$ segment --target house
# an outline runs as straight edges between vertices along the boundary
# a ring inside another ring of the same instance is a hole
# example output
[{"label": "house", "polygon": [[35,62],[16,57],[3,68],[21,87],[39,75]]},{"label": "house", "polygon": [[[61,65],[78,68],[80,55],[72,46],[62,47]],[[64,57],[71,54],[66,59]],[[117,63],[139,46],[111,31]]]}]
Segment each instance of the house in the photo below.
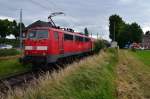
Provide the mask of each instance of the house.
[{"label": "house", "polygon": [[150,32],[147,32],[143,37],[142,46],[146,49],[150,49]]}]

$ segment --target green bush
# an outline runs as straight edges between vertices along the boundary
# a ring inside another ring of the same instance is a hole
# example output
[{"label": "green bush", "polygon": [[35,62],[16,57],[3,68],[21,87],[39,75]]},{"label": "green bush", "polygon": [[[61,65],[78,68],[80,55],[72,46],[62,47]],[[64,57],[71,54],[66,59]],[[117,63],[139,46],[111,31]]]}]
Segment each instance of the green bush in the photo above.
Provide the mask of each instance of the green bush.
[{"label": "green bush", "polygon": [[106,46],[103,40],[98,40],[94,42],[94,53],[99,53],[100,50],[106,47]]},{"label": "green bush", "polygon": [[18,50],[14,49],[1,49],[0,52],[0,57],[7,56],[11,56],[20,54],[20,52]]},{"label": "green bush", "polygon": [[17,39],[6,39],[0,38],[0,44],[8,44],[13,46],[14,48],[19,47],[19,40]]}]

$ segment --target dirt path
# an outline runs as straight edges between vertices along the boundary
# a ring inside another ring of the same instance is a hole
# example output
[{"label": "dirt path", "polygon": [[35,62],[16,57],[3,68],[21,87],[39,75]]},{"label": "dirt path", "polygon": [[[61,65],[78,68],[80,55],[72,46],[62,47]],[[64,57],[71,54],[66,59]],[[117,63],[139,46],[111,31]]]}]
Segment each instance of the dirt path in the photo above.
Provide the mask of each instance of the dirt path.
[{"label": "dirt path", "polygon": [[143,63],[139,61],[127,51],[121,50],[119,53],[119,62],[117,68],[118,79],[117,80],[117,93],[118,99],[150,99],[150,75],[149,70],[144,69],[144,65]]}]

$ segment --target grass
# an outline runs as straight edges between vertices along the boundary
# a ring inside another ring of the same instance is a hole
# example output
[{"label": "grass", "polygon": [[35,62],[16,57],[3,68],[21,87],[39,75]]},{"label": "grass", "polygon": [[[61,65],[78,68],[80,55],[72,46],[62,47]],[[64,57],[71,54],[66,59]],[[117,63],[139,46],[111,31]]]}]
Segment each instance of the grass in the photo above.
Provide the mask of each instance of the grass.
[{"label": "grass", "polygon": [[15,49],[1,49],[0,52],[0,57],[4,57],[9,56],[19,55],[21,52]]},{"label": "grass", "polygon": [[[140,52],[133,52],[125,50],[121,50],[119,53],[119,63],[117,67],[118,78],[117,83],[118,98],[121,99],[149,99],[150,97],[150,68],[146,63],[145,65],[146,60],[142,61],[143,57],[147,57],[147,52],[142,51]],[[143,53],[145,54],[142,54]]]},{"label": "grass", "polygon": [[1,59],[0,62],[0,79],[3,78],[17,74],[28,70],[30,69],[30,67],[22,66],[24,65],[20,64],[17,57],[16,58],[14,57],[12,58],[10,58],[6,60],[4,59],[5,60]]},{"label": "grass", "polygon": [[0,79],[10,76],[17,75],[15,74],[21,73],[27,71],[32,67],[30,66],[23,66],[20,62],[19,64],[19,60],[18,60],[20,56],[20,54],[21,52],[15,49],[1,49],[0,52]]},{"label": "grass", "polygon": [[116,86],[115,82],[116,74],[116,70],[117,56],[116,51],[111,50],[111,52],[103,52],[99,55],[97,55],[87,58],[83,60],[78,63],[75,63],[62,70],[58,73],[55,73],[55,72],[51,75],[48,73],[46,76],[42,77],[38,80],[39,84],[28,88],[25,90],[18,91],[14,92],[8,96],[9,98],[10,99],[116,99]]},{"label": "grass", "polygon": [[64,69],[59,71],[60,72],[55,72],[51,74],[48,73],[37,80],[35,80],[35,85],[34,82],[27,88],[21,89],[20,88],[9,92],[8,99],[149,99],[150,97],[150,67],[148,63],[149,56],[149,52],[142,51],[132,52],[128,50],[118,50],[118,53],[117,51],[113,49],[109,49],[109,50],[102,51],[99,55],[95,55],[87,58],[77,63],[74,63],[68,66]]},{"label": "grass", "polygon": [[150,51],[148,50],[140,50],[142,51],[137,51],[133,54],[137,55],[135,56],[138,57],[139,61],[140,60],[146,65],[150,66]]}]

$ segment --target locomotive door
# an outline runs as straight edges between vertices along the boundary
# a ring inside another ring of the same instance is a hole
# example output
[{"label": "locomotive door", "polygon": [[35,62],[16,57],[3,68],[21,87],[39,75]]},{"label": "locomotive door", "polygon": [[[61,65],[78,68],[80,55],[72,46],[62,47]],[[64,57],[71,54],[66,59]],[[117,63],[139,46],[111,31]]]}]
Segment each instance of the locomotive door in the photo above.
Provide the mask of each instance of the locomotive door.
[{"label": "locomotive door", "polygon": [[61,55],[62,54],[64,53],[64,38],[63,40],[64,36],[63,38],[63,33],[59,33],[59,38],[58,36],[59,40],[59,45],[58,43],[59,47],[59,51]]}]

